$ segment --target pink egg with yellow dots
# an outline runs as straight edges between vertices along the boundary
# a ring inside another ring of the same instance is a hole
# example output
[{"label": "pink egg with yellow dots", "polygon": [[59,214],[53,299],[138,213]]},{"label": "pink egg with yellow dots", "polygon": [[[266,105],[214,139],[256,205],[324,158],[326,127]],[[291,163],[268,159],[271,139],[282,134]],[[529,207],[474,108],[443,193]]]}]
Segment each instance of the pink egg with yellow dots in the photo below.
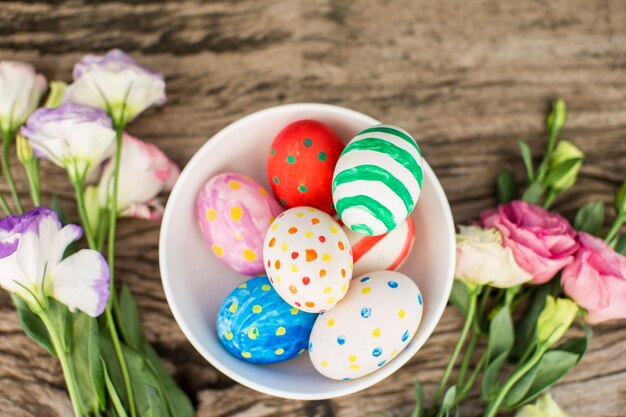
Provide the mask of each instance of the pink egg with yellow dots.
[{"label": "pink egg with yellow dots", "polygon": [[227,265],[239,273],[251,276],[264,273],[264,268],[262,256],[264,238],[272,222],[283,210],[281,206],[265,188],[252,179],[244,175],[236,173],[224,173],[213,177],[203,185],[196,199],[196,217],[205,240],[214,254]]},{"label": "pink egg with yellow dots", "polygon": [[312,313],[316,313],[331,309],[344,297],[349,287],[352,274],[352,251],[347,237],[341,226],[329,215],[318,209],[310,207],[296,207],[283,212],[272,224],[266,236],[263,253],[266,274],[277,293],[288,303],[301,310]]}]

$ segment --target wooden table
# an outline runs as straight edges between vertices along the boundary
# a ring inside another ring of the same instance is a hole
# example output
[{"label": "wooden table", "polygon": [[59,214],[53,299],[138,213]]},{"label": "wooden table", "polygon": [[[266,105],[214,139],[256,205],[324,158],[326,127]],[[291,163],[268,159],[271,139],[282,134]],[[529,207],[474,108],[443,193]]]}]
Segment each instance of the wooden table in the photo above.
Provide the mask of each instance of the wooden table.
[{"label": "wooden table", "polygon": [[[0,58],[30,61],[50,79],[70,79],[72,65],[84,54],[120,47],[134,55],[141,63],[166,74],[169,100],[164,108],[151,111],[129,126],[129,132],[158,145],[182,166],[205,141],[225,125],[250,112],[278,104],[308,101],[331,103],[353,108],[413,131],[447,192],[458,224],[476,216],[479,211],[494,205],[494,178],[502,166],[514,169],[520,181],[523,175],[515,140],[528,140],[534,153],[541,153],[545,138],[544,117],[553,98],[563,97],[570,107],[564,136],[586,151],[586,158],[578,185],[555,207],[571,217],[576,207],[598,197],[610,203],[613,192],[626,176],[626,3],[622,0],[498,1],[494,0],[384,1],[311,0],[177,1],[138,0],[126,2],[3,2],[0,6]],[[148,337],[168,363],[175,376],[197,405],[200,416],[364,416],[380,410],[394,416],[407,416],[413,404],[412,383],[415,378],[425,383],[430,398],[459,331],[461,318],[449,308],[432,338],[407,366],[383,382],[356,395],[328,401],[303,402],[273,398],[242,387],[219,373],[200,357],[178,329],[165,300],[159,276],[157,249],[159,223],[123,221],[119,229],[119,273],[136,294]],[[71,411],[58,364],[23,334],[7,293],[0,291],[0,416],[67,417]],[[626,407],[626,327],[622,321],[597,327],[591,350],[583,361],[552,393],[573,416],[624,416]],[[46,163],[43,171],[46,199],[55,191],[66,208],[74,207],[71,190],[62,172]],[[480,404],[476,396],[463,410],[463,417],[480,415]],[[20,174],[17,182],[23,194],[27,194],[26,178]]]}]

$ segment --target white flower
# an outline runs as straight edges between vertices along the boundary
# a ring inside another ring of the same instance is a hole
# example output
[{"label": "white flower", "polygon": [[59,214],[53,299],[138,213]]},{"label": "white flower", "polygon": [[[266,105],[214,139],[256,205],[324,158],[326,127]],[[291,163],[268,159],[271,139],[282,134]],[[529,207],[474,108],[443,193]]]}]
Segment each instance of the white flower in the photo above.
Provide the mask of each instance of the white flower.
[{"label": "white flower", "polygon": [[152,105],[162,105],[165,101],[165,83],[162,75],[148,70],[136,64],[131,57],[120,50],[115,49],[102,56],[88,55],[75,65],[73,73],[74,83],[70,85],[66,91],[65,101],[86,105],[106,110],[118,125],[124,124]]},{"label": "white flower", "polygon": [[17,129],[28,117],[35,109],[47,87],[47,83],[45,78],[41,74],[37,74],[34,68],[30,65],[24,63],[11,61],[0,61],[0,129],[7,131]]},{"label": "white flower", "polygon": [[515,415],[515,417],[570,417],[567,413],[562,410],[549,394],[545,394],[537,400],[536,405],[526,405],[519,410]]},{"label": "white flower", "polygon": [[106,261],[99,252],[89,249],[84,249],[62,259],[68,245],[82,236],[82,229],[75,225],[62,226],[57,215],[53,210],[43,207],[39,207],[21,216],[8,216],[0,221],[0,287],[17,294],[32,306],[45,305],[45,296],[53,297],[64,304],[72,311],[78,309],[93,317],[100,315],[106,306],[109,295],[109,269]]},{"label": "white flower", "polygon": [[55,108],[41,108],[32,114],[27,123],[22,129],[22,133],[30,142],[37,157],[50,159],[55,164],[68,170],[72,178],[83,178],[94,170],[106,159],[112,156],[114,151],[116,133],[113,129],[111,120],[104,111],[86,106],[71,104],[65,104]]},{"label": "white flower", "polygon": [[488,228],[484,229],[477,226],[460,226],[460,234],[457,234],[456,243],[457,252],[456,271],[456,278],[474,285],[488,285],[500,288],[507,288],[519,285],[530,280],[532,276],[518,265],[515,260],[511,248],[503,247],[501,233],[496,228]]},{"label": "white flower", "polygon": [[[161,192],[171,190],[179,174],[179,168],[159,149],[154,145],[142,141],[128,134],[123,134],[118,189],[118,201],[117,206],[120,216],[135,217],[156,220],[162,216],[163,206],[157,197]],[[99,199],[101,207],[107,207],[108,198],[112,192],[113,161],[111,159],[104,167],[99,186]]]}]

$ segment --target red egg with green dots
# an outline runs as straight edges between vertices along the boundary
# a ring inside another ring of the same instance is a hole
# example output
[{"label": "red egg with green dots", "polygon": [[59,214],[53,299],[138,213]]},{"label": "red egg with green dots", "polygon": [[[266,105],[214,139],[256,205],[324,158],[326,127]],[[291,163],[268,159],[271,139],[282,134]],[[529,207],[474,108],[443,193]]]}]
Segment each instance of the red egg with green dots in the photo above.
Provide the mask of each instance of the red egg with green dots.
[{"label": "red egg with green dots", "polygon": [[325,124],[314,120],[301,120],[290,124],[281,130],[274,140],[269,151],[267,169],[269,182],[275,195],[283,206],[287,208],[302,206],[312,206],[330,214],[335,212],[332,197],[332,178],[336,162],[345,146],[337,134]]}]

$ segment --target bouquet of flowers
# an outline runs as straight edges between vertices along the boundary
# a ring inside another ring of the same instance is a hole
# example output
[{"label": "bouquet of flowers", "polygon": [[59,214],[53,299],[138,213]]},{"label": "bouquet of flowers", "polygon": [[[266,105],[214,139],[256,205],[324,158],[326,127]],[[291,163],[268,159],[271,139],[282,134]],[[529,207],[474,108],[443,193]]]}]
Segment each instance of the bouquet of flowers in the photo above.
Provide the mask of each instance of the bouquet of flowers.
[{"label": "bouquet of flowers", "polygon": [[[2,172],[10,191],[10,200],[0,192],[0,207],[6,215],[0,222],[0,286],[11,293],[25,333],[60,360],[75,416],[102,415],[123,417],[148,416],[188,417],[194,415],[191,402],[166,371],[157,354],[143,336],[137,307],[127,286],[123,285],[118,293],[114,284],[116,224],[119,217],[135,217],[153,220],[160,219],[163,207],[157,195],[171,189],[180,171],[159,148],[125,133],[126,126],[146,109],[166,102],[164,76],[140,66],[122,51],[113,50],[102,56],[87,55],[74,66],[72,85],[57,81],[50,83],[31,66],[20,62],[0,61],[0,130],[2,134]],[[42,158],[65,170],[74,189],[81,226],[68,223],[57,200],[42,201],[39,166]],[[32,211],[17,192],[10,164],[13,143],[28,179]],[[44,107],[37,109],[44,93],[49,89]]]},{"label": "bouquet of flowers", "polygon": [[[614,217],[607,232],[602,231],[607,210],[603,201],[593,201],[579,209],[572,225],[561,215],[548,211],[557,197],[573,186],[584,158],[583,152],[568,141],[557,139],[566,119],[566,106],[562,100],[557,100],[546,121],[549,135],[546,153],[536,169],[527,143],[519,142],[526,173],[526,189],[518,196],[515,179],[511,171],[503,170],[497,179],[498,207],[481,213],[478,221],[458,228],[456,277],[450,301],[465,318],[461,333],[430,406],[425,406],[422,385],[416,385],[417,402],[413,417],[461,415],[459,404],[477,387],[485,404],[484,417],[494,417],[501,410],[518,410],[516,417],[567,417],[547,393],[533,405],[527,404],[545,392],[572,369],[584,355],[592,334],[591,325],[614,319],[626,318],[626,238],[618,232],[626,220],[626,180],[614,198]],[[453,371],[458,364],[458,371],[452,379]],[[477,346],[485,346],[479,355]]]}]

